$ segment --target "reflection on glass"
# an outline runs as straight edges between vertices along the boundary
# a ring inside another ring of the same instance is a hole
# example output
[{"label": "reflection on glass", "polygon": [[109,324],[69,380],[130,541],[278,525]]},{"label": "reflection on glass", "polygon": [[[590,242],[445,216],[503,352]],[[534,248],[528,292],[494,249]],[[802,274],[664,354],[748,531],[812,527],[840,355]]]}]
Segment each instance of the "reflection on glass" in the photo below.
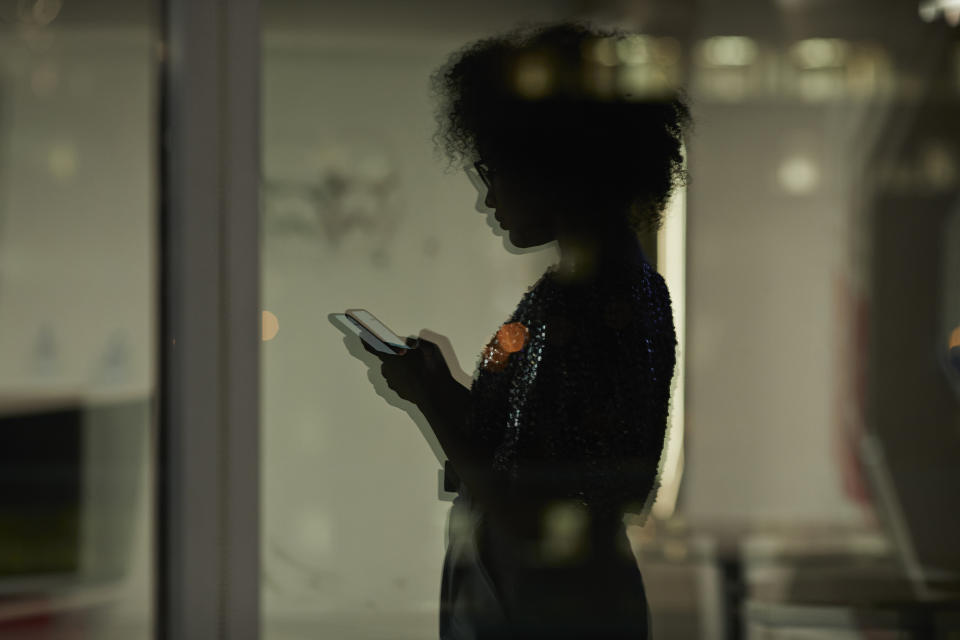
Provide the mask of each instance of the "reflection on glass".
[{"label": "reflection on glass", "polygon": [[[153,637],[151,401],[154,391],[154,116],[151,5],[146,1],[130,4],[116,19],[98,3],[74,4],[68,11],[59,0],[0,3],[0,327],[0,560],[0,638],[137,640]],[[102,18],[87,21],[87,11]]]},{"label": "reflection on glass", "polygon": [[[684,10],[625,10],[617,17],[644,34],[620,42],[599,38],[580,52],[592,64],[585,80],[598,95],[654,93],[678,85],[688,88],[697,125],[690,139],[686,223],[657,247],[657,262],[686,274],[684,367],[688,385],[675,415],[684,416],[683,447],[668,449],[676,476],[645,526],[630,529],[654,616],[654,637],[720,637],[739,621],[723,618],[725,610],[756,614],[724,599],[728,593],[761,596],[774,607],[842,599],[869,587],[877,597],[901,597],[906,590],[863,462],[865,435],[877,426],[868,406],[874,361],[890,358],[892,387],[882,399],[903,403],[905,431],[917,432],[924,403],[902,393],[905,333],[892,326],[889,351],[875,350],[873,330],[902,312],[919,330],[905,351],[919,353],[917,391],[944,392],[943,371],[931,359],[956,363],[958,267],[956,199],[960,178],[955,118],[960,56],[955,33],[940,19],[924,24],[913,3],[877,3],[876,8],[822,11],[817,2],[782,0],[715,11],[689,5]],[[380,3],[377,11],[326,12],[307,2],[267,2],[264,79],[264,306],[284,321],[281,338],[264,343],[264,605],[266,638],[434,637],[446,513],[434,453],[402,408],[371,401],[367,372],[344,360],[341,334],[327,328],[327,313],[366,307],[404,336],[427,326],[449,334],[458,354],[478,353],[552,256],[505,255],[498,236],[488,243],[476,227],[497,229],[478,174],[473,189],[456,166],[447,174],[431,155],[432,109],[423,80],[454,46],[528,19],[565,18],[526,8],[540,3],[480,5],[464,19],[438,1],[422,14]],[[560,510],[544,515],[544,553],[558,559],[574,552],[581,535],[577,513]],[[938,323],[895,295],[882,299],[888,311],[877,311],[878,268],[905,255],[901,278],[890,279],[931,311],[937,285]],[[526,96],[543,95],[555,81],[549,60],[532,58],[513,71]],[[773,613],[763,610],[740,631],[776,632]],[[870,228],[878,219],[903,221],[883,246]],[[946,512],[906,504],[915,523],[942,521]],[[912,275],[919,264],[929,268],[935,247],[944,267],[922,280]],[[897,487],[918,489],[921,481],[891,468]],[[909,457],[919,439],[907,437],[889,451]],[[919,241],[941,214],[950,217],[945,227]],[[61,349],[59,340],[42,339],[38,353]],[[502,364],[506,350],[489,351],[489,366]],[[725,584],[740,569],[747,584]],[[929,419],[926,434],[948,431]],[[879,573],[862,575],[864,559]],[[822,575],[824,556],[835,573]]]},{"label": "reflection on glass", "polygon": [[716,36],[705,40],[701,46],[702,57],[706,64],[719,67],[726,67],[747,66],[756,60],[758,53],[758,48],[756,42],[750,38],[741,36]]}]

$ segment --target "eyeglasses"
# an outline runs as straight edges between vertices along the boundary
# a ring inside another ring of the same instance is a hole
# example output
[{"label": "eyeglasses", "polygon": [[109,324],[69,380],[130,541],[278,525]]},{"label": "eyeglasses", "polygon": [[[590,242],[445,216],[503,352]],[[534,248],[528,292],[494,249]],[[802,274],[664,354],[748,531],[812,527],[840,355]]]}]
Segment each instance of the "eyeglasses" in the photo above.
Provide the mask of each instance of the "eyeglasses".
[{"label": "eyeglasses", "polygon": [[484,162],[478,161],[473,164],[473,166],[480,178],[488,189],[492,187],[492,177],[495,171],[487,166]]}]

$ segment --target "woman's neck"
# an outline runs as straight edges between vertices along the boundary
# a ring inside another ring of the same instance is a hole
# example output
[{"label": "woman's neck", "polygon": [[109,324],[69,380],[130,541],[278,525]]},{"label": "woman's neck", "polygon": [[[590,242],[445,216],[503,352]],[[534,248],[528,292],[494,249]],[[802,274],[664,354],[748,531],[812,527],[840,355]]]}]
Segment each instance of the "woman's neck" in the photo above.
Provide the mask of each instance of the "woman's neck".
[{"label": "woman's neck", "polygon": [[560,253],[560,259],[556,267],[557,276],[564,281],[573,282],[582,282],[589,281],[596,276],[605,265],[630,259],[639,252],[639,241],[636,233],[623,223],[596,230],[573,230],[568,228],[558,231],[557,240]]}]

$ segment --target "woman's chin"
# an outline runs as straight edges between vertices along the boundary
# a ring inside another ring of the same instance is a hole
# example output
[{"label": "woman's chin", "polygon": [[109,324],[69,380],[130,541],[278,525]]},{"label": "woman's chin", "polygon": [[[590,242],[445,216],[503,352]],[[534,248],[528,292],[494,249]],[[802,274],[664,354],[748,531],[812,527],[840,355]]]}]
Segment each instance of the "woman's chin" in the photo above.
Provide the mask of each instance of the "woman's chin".
[{"label": "woman's chin", "polygon": [[530,238],[526,236],[520,231],[513,229],[505,229],[510,242],[513,246],[519,249],[524,249],[536,246],[541,243],[532,242]]}]

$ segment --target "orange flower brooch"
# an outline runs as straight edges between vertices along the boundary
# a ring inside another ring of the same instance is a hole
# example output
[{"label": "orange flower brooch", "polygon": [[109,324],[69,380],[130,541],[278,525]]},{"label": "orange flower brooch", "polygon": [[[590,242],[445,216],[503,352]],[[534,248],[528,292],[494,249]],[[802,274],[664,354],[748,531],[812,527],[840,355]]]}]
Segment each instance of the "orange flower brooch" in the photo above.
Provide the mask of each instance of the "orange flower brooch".
[{"label": "orange flower brooch", "polygon": [[483,350],[481,357],[481,367],[488,371],[499,372],[505,370],[510,354],[522,350],[528,340],[529,330],[521,322],[511,322],[503,324]]}]

